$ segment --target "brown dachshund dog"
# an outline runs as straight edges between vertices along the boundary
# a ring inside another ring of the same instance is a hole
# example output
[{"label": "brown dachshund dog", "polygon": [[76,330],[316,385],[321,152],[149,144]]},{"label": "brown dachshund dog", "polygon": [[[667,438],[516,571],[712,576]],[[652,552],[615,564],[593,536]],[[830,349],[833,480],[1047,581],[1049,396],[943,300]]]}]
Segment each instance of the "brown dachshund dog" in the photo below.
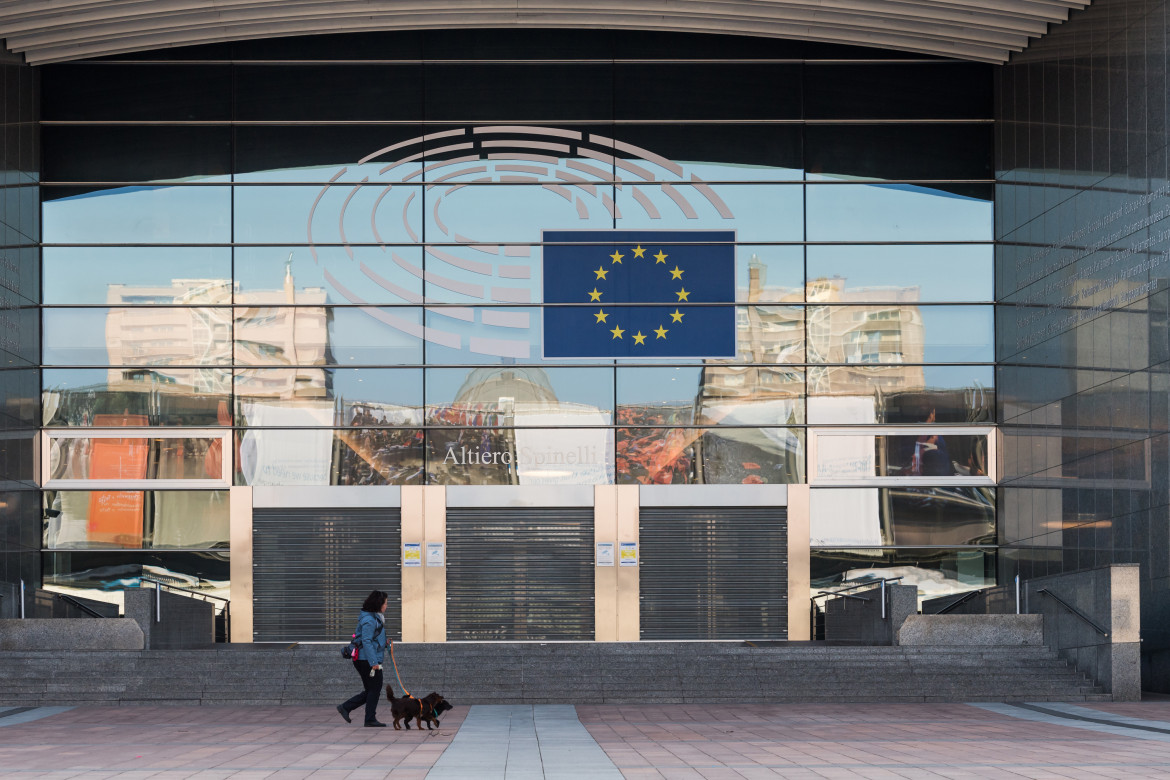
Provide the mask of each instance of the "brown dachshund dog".
[{"label": "brown dachshund dog", "polygon": [[394,728],[400,731],[400,722],[404,722],[406,730],[410,730],[410,720],[414,719],[417,727],[420,731],[423,720],[427,722],[428,730],[441,725],[437,717],[444,712],[453,709],[453,705],[448,702],[437,692],[433,692],[420,699],[411,696],[395,697],[391,685],[386,685],[386,697],[390,701]]}]

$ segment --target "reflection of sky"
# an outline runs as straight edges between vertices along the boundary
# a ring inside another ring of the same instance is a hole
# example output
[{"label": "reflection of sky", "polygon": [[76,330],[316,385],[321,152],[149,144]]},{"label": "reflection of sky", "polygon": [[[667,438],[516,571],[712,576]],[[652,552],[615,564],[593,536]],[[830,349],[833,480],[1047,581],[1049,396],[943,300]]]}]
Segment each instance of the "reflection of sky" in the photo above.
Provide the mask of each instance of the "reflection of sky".
[{"label": "reflection of sky", "polygon": [[[839,276],[845,279],[845,293],[864,287],[896,288],[919,287],[918,301],[927,302],[990,302],[993,298],[993,249],[991,244],[983,245],[873,245],[851,246],[832,245],[808,247],[807,273],[810,279]],[[890,293],[867,295],[868,300],[890,300]]]}]

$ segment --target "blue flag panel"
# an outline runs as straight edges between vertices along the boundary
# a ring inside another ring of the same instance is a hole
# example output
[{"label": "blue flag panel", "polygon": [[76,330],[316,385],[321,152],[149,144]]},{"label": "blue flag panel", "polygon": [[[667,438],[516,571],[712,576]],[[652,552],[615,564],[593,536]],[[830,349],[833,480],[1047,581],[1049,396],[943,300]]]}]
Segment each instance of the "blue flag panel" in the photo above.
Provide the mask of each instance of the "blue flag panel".
[{"label": "blue flag panel", "polygon": [[[544,231],[544,357],[549,358],[729,358],[735,356],[734,262],[734,231]],[[546,304],[582,304],[575,306],[551,306]]]}]

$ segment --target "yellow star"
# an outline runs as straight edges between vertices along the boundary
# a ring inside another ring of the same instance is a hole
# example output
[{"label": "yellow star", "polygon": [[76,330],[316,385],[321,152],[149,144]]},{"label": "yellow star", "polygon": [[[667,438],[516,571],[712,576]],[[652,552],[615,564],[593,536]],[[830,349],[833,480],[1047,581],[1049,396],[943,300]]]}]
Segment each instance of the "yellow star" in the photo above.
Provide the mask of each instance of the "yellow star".
[{"label": "yellow star", "polygon": [[642,334],[639,330],[634,337],[635,343],[639,345],[644,345],[645,340],[646,336]]},{"label": "yellow star", "polygon": [[678,311],[677,307],[676,310],[671,314],[672,322],[681,322],[684,316],[684,314]]},{"label": "yellow star", "polygon": [[674,269],[671,269],[672,279],[680,279],[684,271],[680,269],[676,265]]},{"label": "yellow star", "polygon": [[596,279],[604,280],[608,271],[601,267],[595,271]]},{"label": "yellow star", "polygon": [[635,258],[643,258],[646,250],[640,246],[632,249]]},{"label": "yellow star", "polygon": [[614,264],[620,264],[624,256],[619,252],[616,249],[615,252],[610,255]]},{"label": "yellow star", "polygon": [[621,339],[622,335],[625,331],[618,326],[614,326],[616,327],[610,331],[613,335],[613,339]]},{"label": "yellow star", "polygon": [[607,318],[609,315],[599,308],[599,311],[594,315],[597,323],[605,323]]},{"label": "yellow star", "polygon": [[657,334],[657,338],[661,339],[665,339],[668,332],[669,331],[660,325],[654,332]]},{"label": "yellow star", "polygon": [[668,255],[664,253],[660,249],[659,253],[655,254],[654,256],[656,259],[656,263],[664,263]]},{"label": "yellow star", "polygon": [[688,297],[690,292],[685,290],[685,288],[681,288],[676,294],[679,301],[688,301],[689,303]]},{"label": "yellow star", "polygon": [[600,301],[602,293],[598,291],[595,287],[589,294],[591,302]]}]

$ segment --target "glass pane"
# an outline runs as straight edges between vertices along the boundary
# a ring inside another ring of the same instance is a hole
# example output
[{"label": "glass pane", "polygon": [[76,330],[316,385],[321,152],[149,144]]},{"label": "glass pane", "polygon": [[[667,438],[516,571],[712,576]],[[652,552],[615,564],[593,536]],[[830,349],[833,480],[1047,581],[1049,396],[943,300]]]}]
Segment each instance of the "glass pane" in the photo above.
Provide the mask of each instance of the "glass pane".
[{"label": "glass pane", "polygon": [[528,64],[477,62],[472,68],[465,64],[426,63],[425,68],[425,116],[432,121],[528,120],[610,120],[613,115],[613,67],[608,64],[559,63],[547,62]]},{"label": "glass pane", "polygon": [[[221,479],[222,443],[219,438],[167,436],[119,438],[96,437],[56,438],[50,440],[50,479],[71,480],[216,480]],[[125,418],[120,416],[116,424],[125,425]]]},{"label": "glass pane", "polygon": [[898,305],[843,306],[810,306],[808,310],[808,337],[809,362],[856,364],[873,364],[990,362],[994,359],[993,332],[993,310],[991,306],[947,306],[902,304]]},{"label": "glass pane", "polygon": [[[231,242],[231,193],[229,187],[211,186],[170,186],[166,187],[130,187],[96,190],[88,193],[48,200],[43,203],[43,239],[45,243],[224,243]],[[45,197],[51,197],[54,191],[45,189]]]},{"label": "glass pane", "polygon": [[938,423],[995,423],[994,367],[989,365],[951,366],[888,365],[882,366],[846,365],[842,366],[813,366],[808,368],[808,415],[810,424],[918,423],[926,420],[933,409]]},{"label": "glass pane", "polygon": [[527,363],[542,362],[542,323],[539,309],[534,307],[479,307],[473,308],[437,307],[426,310],[427,337],[426,356],[428,364],[475,364],[496,363],[511,364],[518,360]]},{"label": "glass pane", "polygon": [[803,372],[798,369],[776,369],[765,367],[708,366],[704,367],[621,368],[617,371],[619,423],[638,425],[675,425],[679,424],[724,425],[758,425],[763,426],[800,424],[803,420]]},{"label": "glass pane", "polygon": [[[993,204],[990,189],[985,196],[974,197],[918,185],[868,184],[825,184],[806,186],[807,238],[813,241],[991,241],[993,237]],[[763,240],[780,240],[781,235],[760,236]],[[756,238],[741,235],[741,240]]]},{"label": "glass pane", "polygon": [[994,175],[991,158],[993,125],[989,123],[967,125],[961,124],[874,125],[854,124],[836,125],[810,124],[805,127],[805,162],[811,180],[840,177],[897,180],[931,179],[936,180],[967,180],[990,179]]},{"label": "glass pane", "polygon": [[389,189],[383,184],[320,186],[240,186],[235,190],[235,240],[242,243],[375,244],[414,244],[420,237],[422,197],[420,187],[400,184]]},{"label": "glass pane", "polygon": [[115,595],[104,596],[100,593],[150,585],[140,582],[139,577],[147,577],[178,586],[225,598],[229,598],[230,563],[226,551],[162,551],[158,552],[104,551],[46,552],[43,557],[44,584],[56,590],[67,592],[82,591],[79,595],[105,600]]},{"label": "glass pane", "polygon": [[[423,163],[417,159],[402,161],[416,155],[423,147],[421,126],[415,125],[239,125],[235,127],[235,182],[328,182],[334,179],[339,182],[355,184],[365,179],[386,183],[406,181],[417,175]],[[392,162],[398,164],[382,173]]]},{"label": "glass pane", "polygon": [[[178,307],[143,307],[120,308],[44,309],[44,361],[45,365],[188,366],[224,364],[229,362],[232,319],[232,310],[228,308]],[[208,381],[204,372],[161,368],[142,376],[171,377],[175,383],[196,386]]]},{"label": "glass pane", "polygon": [[701,388],[694,400],[696,422],[701,425],[756,425],[763,426],[800,424],[804,422],[804,371],[798,368],[755,366],[745,367],[708,365],[703,371]]},{"label": "glass pane", "polygon": [[47,120],[101,121],[132,120],[170,120],[174,121],[231,119],[231,67],[224,65],[177,65],[155,64],[151,66],[67,63],[41,67],[42,118]]},{"label": "glass pane", "polygon": [[837,479],[887,477],[986,477],[986,435],[937,434],[926,432],[919,435],[824,435],[818,436],[817,475],[819,479]]},{"label": "glass pane", "polygon": [[970,62],[866,63],[807,63],[803,71],[805,86],[804,108],[806,117],[812,119],[989,119],[993,117],[992,89],[994,81],[993,66]]},{"label": "glass pane", "polygon": [[736,308],[736,325],[737,361],[742,362],[787,364],[803,362],[805,347],[805,308],[797,306],[741,306]]},{"label": "glass pane", "polygon": [[570,184],[545,186],[540,184],[472,184],[467,186],[436,187],[426,193],[425,226],[427,239],[446,241],[456,240],[468,243],[503,242],[539,242],[544,229],[608,230],[614,228],[613,205],[615,195],[612,185]]},{"label": "glass pane", "polygon": [[[309,306],[293,307],[263,306],[250,308],[237,308],[235,358],[237,364],[257,366],[348,364],[355,365],[389,365],[418,364],[422,362],[421,310],[410,307],[343,307]],[[318,291],[322,300],[325,292]]]},{"label": "glass pane", "polygon": [[101,304],[142,305],[170,303],[208,302],[207,293],[215,289],[215,303],[231,303],[232,254],[230,248],[208,247],[46,247],[43,252],[44,304]]},{"label": "glass pane", "polygon": [[735,230],[738,241],[800,241],[804,239],[804,196],[802,187],[793,185],[743,184],[715,184],[709,185],[627,182],[616,196],[618,212],[615,227],[622,229],[692,230]]},{"label": "glass pane", "polygon": [[[736,248],[737,262],[736,301],[748,303],[799,303],[803,301],[805,278],[805,247],[795,246],[741,246]],[[812,274],[810,263],[810,279]]]},{"label": "glass pane", "polygon": [[44,390],[42,395],[44,426],[51,427],[127,426],[206,427],[228,426],[232,424],[228,406],[230,395],[230,374],[226,368],[190,369],[159,369],[134,367],[105,369],[44,369],[42,379]]},{"label": "glass pane", "polygon": [[812,489],[810,498],[811,544],[815,547],[842,546],[930,546],[995,544],[995,493],[993,488],[959,487],[901,488],[864,488]]},{"label": "glass pane", "polygon": [[993,301],[993,244],[972,245],[831,245],[807,247],[808,267],[807,294],[809,302],[987,302]]},{"label": "glass pane", "polygon": [[[619,147],[621,159],[651,172],[655,179],[665,181],[689,181],[692,174],[707,182],[765,181],[798,181],[803,178],[802,145],[803,128],[798,125],[754,124],[640,124],[618,125],[613,130],[618,140],[634,148]],[[644,180],[641,172],[622,166],[618,174],[626,180],[631,173]],[[657,157],[665,158],[678,164],[670,167],[661,164]]]},{"label": "glass pane", "polygon": [[251,65],[235,67],[235,84],[236,120],[405,120],[422,118],[422,68],[420,64],[337,65],[301,64],[279,65]]},{"label": "glass pane", "polygon": [[[153,182],[193,180],[230,182],[231,164],[231,128],[226,126],[112,125],[79,125],[57,126],[49,125],[42,128],[44,149],[52,151],[44,156],[42,180],[48,182]],[[53,197],[52,190],[47,190],[47,197]]]},{"label": "glass pane", "polygon": [[815,595],[817,591],[847,582],[856,582],[883,578],[902,577],[900,584],[917,586],[920,600],[994,586],[996,579],[994,551],[985,549],[855,549],[814,549],[811,553],[811,595]]},{"label": "glass pane", "polygon": [[513,426],[533,427],[544,426],[585,426],[610,425],[613,421],[613,368],[553,368],[504,366],[472,369],[429,369],[426,374],[427,422],[432,425],[490,427]]},{"label": "glass pane", "polygon": [[59,513],[45,520],[43,545],[48,549],[129,547],[162,548],[200,548],[227,547],[229,538],[229,503],[227,491],[45,491],[45,507]]},{"label": "glass pane", "polygon": [[259,301],[278,303],[289,302],[290,293],[297,302],[316,302],[324,294],[327,303],[389,304],[422,303],[422,250],[414,247],[322,246],[310,248],[301,247],[235,247],[234,252],[237,301],[247,303]]},{"label": "glass pane", "polygon": [[614,81],[615,118],[621,120],[636,119],[705,120],[796,119],[801,118],[801,66],[797,64],[697,63],[624,63],[616,65]]},{"label": "glass pane", "polygon": [[699,366],[686,367],[618,368],[616,374],[616,385],[619,425],[691,425],[695,419],[695,408],[703,394],[703,368]]},{"label": "glass pane", "polygon": [[613,430],[609,428],[519,428],[507,429],[466,428],[462,429],[435,429],[427,432],[427,474],[429,484],[462,485],[504,485],[613,484]]},{"label": "glass pane", "polygon": [[339,424],[355,427],[414,427],[422,424],[422,369],[358,369],[305,367],[292,369],[240,369],[235,372],[236,424],[242,426],[290,426],[327,427]]},{"label": "glass pane", "polygon": [[331,485],[384,485],[423,484],[423,432],[415,429],[369,429],[351,428],[342,430],[251,429],[241,434],[238,469],[235,478],[236,485],[269,486],[292,485],[318,486]]},{"label": "glass pane", "polygon": [[35,431],[40,423],[40,407],[38,401],[41,383],[41,371],[36,368],[0,369],[0,413],[6,417],[5,430],[11,432],[18,430]]},{"label": "glass pane", "polygon": [[783,428],[725,428],[711,429],[675,428],[619,428],[616,432],[616,476],[618,484],[779,484],[803,481],[804,467],[803,430]]}]

